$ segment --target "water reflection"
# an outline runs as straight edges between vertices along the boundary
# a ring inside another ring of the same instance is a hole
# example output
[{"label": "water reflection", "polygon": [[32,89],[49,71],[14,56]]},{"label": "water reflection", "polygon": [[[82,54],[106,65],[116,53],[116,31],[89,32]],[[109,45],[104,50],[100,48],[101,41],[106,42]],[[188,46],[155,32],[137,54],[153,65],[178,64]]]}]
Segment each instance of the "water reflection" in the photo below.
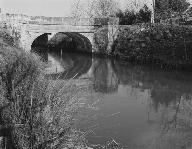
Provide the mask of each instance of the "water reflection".
[{"label": "water reflection", "polygon": [[[188,101],[192,102],[191,98],[192,92],[192,82],[191,73],[173,71],[169,71],[148,67],[128,64],[124,64],[121,62],[113,60],[105,60],[97,60],[98,63],[93,74],[94,78],[94,89],[98,92],[104,93],[103,100],[98,104],[99,110],[93,114],[89,114],[89,118],[81,126],[81,128],[85,128],[90,127],[93,132],[88,137],[89,141],[96,144],[106,142],[109,138],[113,138],[129,147],[136,148],[179,148],[182,146],[191,146],[190,142],[185,138],[190,138],[190,133],[188,133],[182,125],[186,123],[185,117],[182,116],[187,114],[180,111],[183,107],[185,110],[187,103],[184,107],[179,104],[181,101]],[[183,136],[173,134],[178,130],[186,135]],[[105,88],[113,88],[112,92],[104,92]],[[187,130],[192,130],[191,126],[188,124]],[[111,84],[104,80],[109,80],[113,80]],[[101,77],[98,82],[95,79]],[[109,71],[112,75],[107,75]],[[188,145],[184,143],[185,141],[189,143]],[[167,142],[164,138],[165,136],[168,141]],[[178,124],[179,118],[180,120],[180,124]],[[179,142],[175,146],[175,142]],[[120,113],[114,116],[115,113]],[[188,119],[191,118],[188,114]],[[98,126],[93,128],[92,126]]]},{"label": "water reflection", "polygon": [[174,71],[169,71],[161,70],[156,68],[152,68],[144,66],[137,66],[126,64],[127,65],[119,63],[121,62],[116,62],[114,66],[114,68],[118,77],[120,81],[120,84],[129,85],[131,85],[133,89],[134,88],[139,88],[143,90],[150,90],[150,96],[155,104],[155,107],[160,104],[163,104],[167,106],[172,102],[176,103],[175,102],[175,99],[180,96],[184,94],[191,94],[192,92],[192,82],[191,73]]},{"label": "water reflection", "polygon": [[111,66],[112,66],[112,61],[111,61],[107,59],[104,60],[103,58],[94,58],[93,61],[92,69],[93,69],[92,75],[93,79],[93,85],[94,89],[96,92],[109,93],[117,92],[118,88],[118,79],[115,72],[114,71]]},{"label": "water reflection", "polygon": [[66,79],[77,78],[82,75],[86,73],[90,68],[92,64],[92,56],[87,54],[78,54],[78,55],[74,53],[64,53],[60,50],[56,50],[60,52],[56,52],[48,51],[46,48],[46,51],[41,50],[43,49],[35,48],[37,49],[33,49],[41,58],[42,59],[47,62],[47,66],[46,71],[47,77],[49,77],[52,79]]},{"label": "water reflection", "polygon": [[67,54],[49,53],[48,60],[49,62],[51,56],[62,67],[61,72],[54,71],[49,74],[54,78],[61,76],[60,79],[79,78],[85,77],[92,82],[94,92],[102,94],[102,100],[97,105],[98,110],[94,111],[86,108],[79,116],[83,121],[79,120],[76,126],[83,130],[93,132],[95,132],[87,135],[89,142],[95,144],[99,143],[102,144],[106,142],[109,138],[113,138],[129,148],[151,148],[155,149],[172,148],[177,149],[191,147],[192,143],[189,138],[192,137],[192,127],[191,123],[192,113],[192,82],[191,73],[174,71],[163,70],[153,67],[141,66],[125,63],[112,59],[102,58],[76,54]]}]

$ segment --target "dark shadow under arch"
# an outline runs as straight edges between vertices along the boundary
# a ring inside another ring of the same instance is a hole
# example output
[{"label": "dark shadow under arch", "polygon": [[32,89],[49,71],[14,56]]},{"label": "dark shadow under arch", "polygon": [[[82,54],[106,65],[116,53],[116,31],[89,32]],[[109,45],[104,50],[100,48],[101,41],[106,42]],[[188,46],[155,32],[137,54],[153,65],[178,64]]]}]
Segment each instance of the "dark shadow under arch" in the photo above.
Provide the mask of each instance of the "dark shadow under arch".
[{"label": "dark shadow under arch", "polygon": [[79,52],[83,52],[92,53],[92,45],[89,39],[83,35],[79,33],[73,32],[61,32],[64,34],[71,38],[72,38],[72,39],[76,44],[76,48],[75,50]]},{"label": "dark shadow under arch", "polygon": [[[66,52],[70,52],[69,49],[73,52],[81,52],[92,53],[92,45],[89,39],[80,33],[74,32],[59,32],[54,35],[56,39],[56,36],[59,34],[67,35],[68,39],[67,38],[60,41],[59,42],[61,43],[55,43],[55,45],[53,46],[48,45],[50,44],[48,38],[48,34],[51,34],[49,33],[45,33],[37,37],[33,42],[31,46],[31,48],[38,47],[45,48],[49,48],[54,50],[58,49],[60,50],[61,48],[65,53],[65,50],[69,50]],[[74,45],[67,48],[62,49],[61,46],[61,45],[65,43],[66,42],[72,42],[69,44]],[[71,41],[67,40],[69,39],[73,39]]]},{"label": "dark shadow under arch", "polygon": [[43,33],[45,34],[42,34],[35,39],[32,43],[31,48],[38,47],[42,47],[46,48],[47,47],[48,37],[48,33]]}]

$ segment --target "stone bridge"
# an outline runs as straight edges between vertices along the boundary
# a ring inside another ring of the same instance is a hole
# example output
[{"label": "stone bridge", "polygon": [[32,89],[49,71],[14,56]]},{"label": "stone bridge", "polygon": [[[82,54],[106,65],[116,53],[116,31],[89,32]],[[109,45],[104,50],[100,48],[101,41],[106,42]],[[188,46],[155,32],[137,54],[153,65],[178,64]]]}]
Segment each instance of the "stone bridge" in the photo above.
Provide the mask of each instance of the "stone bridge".
[{"label": "stone bridge", "polygon": [[[75,18],[65,17],[47,17],[37,16],[35,17],[23,15],[7,14],[5,15],[1,15],[1,21],[7,23],[12,24],[13,28],[15,27],[17,31],[20,35],[20,47],[21,47],[29,52],[34,41],[45,42],[45,43],[52,37],[57,33],[63,33],[70,37],[73,40],[78,43],[77,45],[77,49],[88,52],[97,53],[98,51],[97,45],[95,44],[94,39],[94,34],[98,31],[100,27],[106,27],[107,29],[108,44],[108,48],[111,48],[111,46],[113,42],[115,33],[117,29],[118,22],[118,18],[78,18],[80,19]],[[91,44],[91,49],[90,47]]]}]

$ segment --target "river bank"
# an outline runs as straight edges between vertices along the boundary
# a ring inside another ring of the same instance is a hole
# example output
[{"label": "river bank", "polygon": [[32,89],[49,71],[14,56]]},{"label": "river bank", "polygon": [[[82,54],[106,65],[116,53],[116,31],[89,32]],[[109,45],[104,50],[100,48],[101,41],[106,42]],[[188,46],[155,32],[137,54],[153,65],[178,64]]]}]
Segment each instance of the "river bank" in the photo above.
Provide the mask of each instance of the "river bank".
[{"label": "river bank", "polygon": [[27,53],[17,47],[14,43],[14,39],[6,30],[2,29],[0,31],[0,130],[1,134],[0,136],[3,140],[2,147],[6,145],[6,149],[12,148],[10,149],[35,148],[39,149],[46,148],[51,148],[51,149],[60,147],[63,148],[83,148],[87,149],[86,141],[83,136],[83,132],[74,129],[73,122],[74,117],[79,108],[86,104],[86,99],[89,95],[89,85],[83,85],[73,81],[52,81],[46,78],[44,72],[44,65],[37,56],[31,53]]},{"label": "river bank", "polygon": [[155,64],[160,66],[165,67],[190,70],[192,63],[192,48],[191,50],[192,42],[192,28],[185,26],[168,25],[158,24],[152,24],[154,25],[147,24],[149,25],[131,26],[120,27],[115,35],[115,39],[110,50],[111,51],[107,51],[107,34],[103,34],[107,31],[107,28],[103,28],[95,34],[96,43],[100,49],[101,53],[117,57],[118,58],[126,60],[130,62],[134,62],[142,64]]},{"label": "river bank", "polygon": [[0,144],[2,148],[11,149],[34,148],[39,149],[48,148],[52,149],[60,147],[65,149],[72,148],[82,149],[105,148],[114,148],[112,147],[121,148],[114,140],[107,142],[107,145],[103,146],[95,146],[87,143],[85,136],[86,132],[78,131],[74,126],[74,118],[79,111],[96,100],[97,96],[93,98],[92,87],[87,79],[79,80],[74,79],[64,80],[53,79],[46,76],[44,70],[46,66],[43,61],[40,60],[40,57],[32,53],[28,53],[19,48],[15,38],[11,36],[7,30],[1,29],[0,32]]}]

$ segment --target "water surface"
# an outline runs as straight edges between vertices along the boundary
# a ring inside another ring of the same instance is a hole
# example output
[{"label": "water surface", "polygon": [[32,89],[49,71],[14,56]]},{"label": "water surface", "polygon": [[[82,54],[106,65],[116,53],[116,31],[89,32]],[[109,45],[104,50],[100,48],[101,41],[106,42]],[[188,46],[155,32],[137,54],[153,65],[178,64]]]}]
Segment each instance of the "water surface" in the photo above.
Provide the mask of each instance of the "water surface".
[{"label": "water surface", "polygon": [[113,139],[121,143],[124,147],[135,148],[144,148],[148,149],[161,148],[192,148],[192,143],[191,139],[192,135],[192,99],[192,74],[189,72],[181,72],[174,70],[166,70],[150,66],[145,66],[130,64],[129,63],[116,60],[99,57],[93,57],[89,55],[70,53],[56,53],[52,52],[46,54],[45,58],[48,62],[47,75],[54,78],[65,79],[88,79],[92,82],[93,94],[99,96],[95,100],[95,104],[88,108],[81,111],[75,125],[83,131],[87,132],[86,136],[89,142],[95,144],[104,144],[109,140]]}]

